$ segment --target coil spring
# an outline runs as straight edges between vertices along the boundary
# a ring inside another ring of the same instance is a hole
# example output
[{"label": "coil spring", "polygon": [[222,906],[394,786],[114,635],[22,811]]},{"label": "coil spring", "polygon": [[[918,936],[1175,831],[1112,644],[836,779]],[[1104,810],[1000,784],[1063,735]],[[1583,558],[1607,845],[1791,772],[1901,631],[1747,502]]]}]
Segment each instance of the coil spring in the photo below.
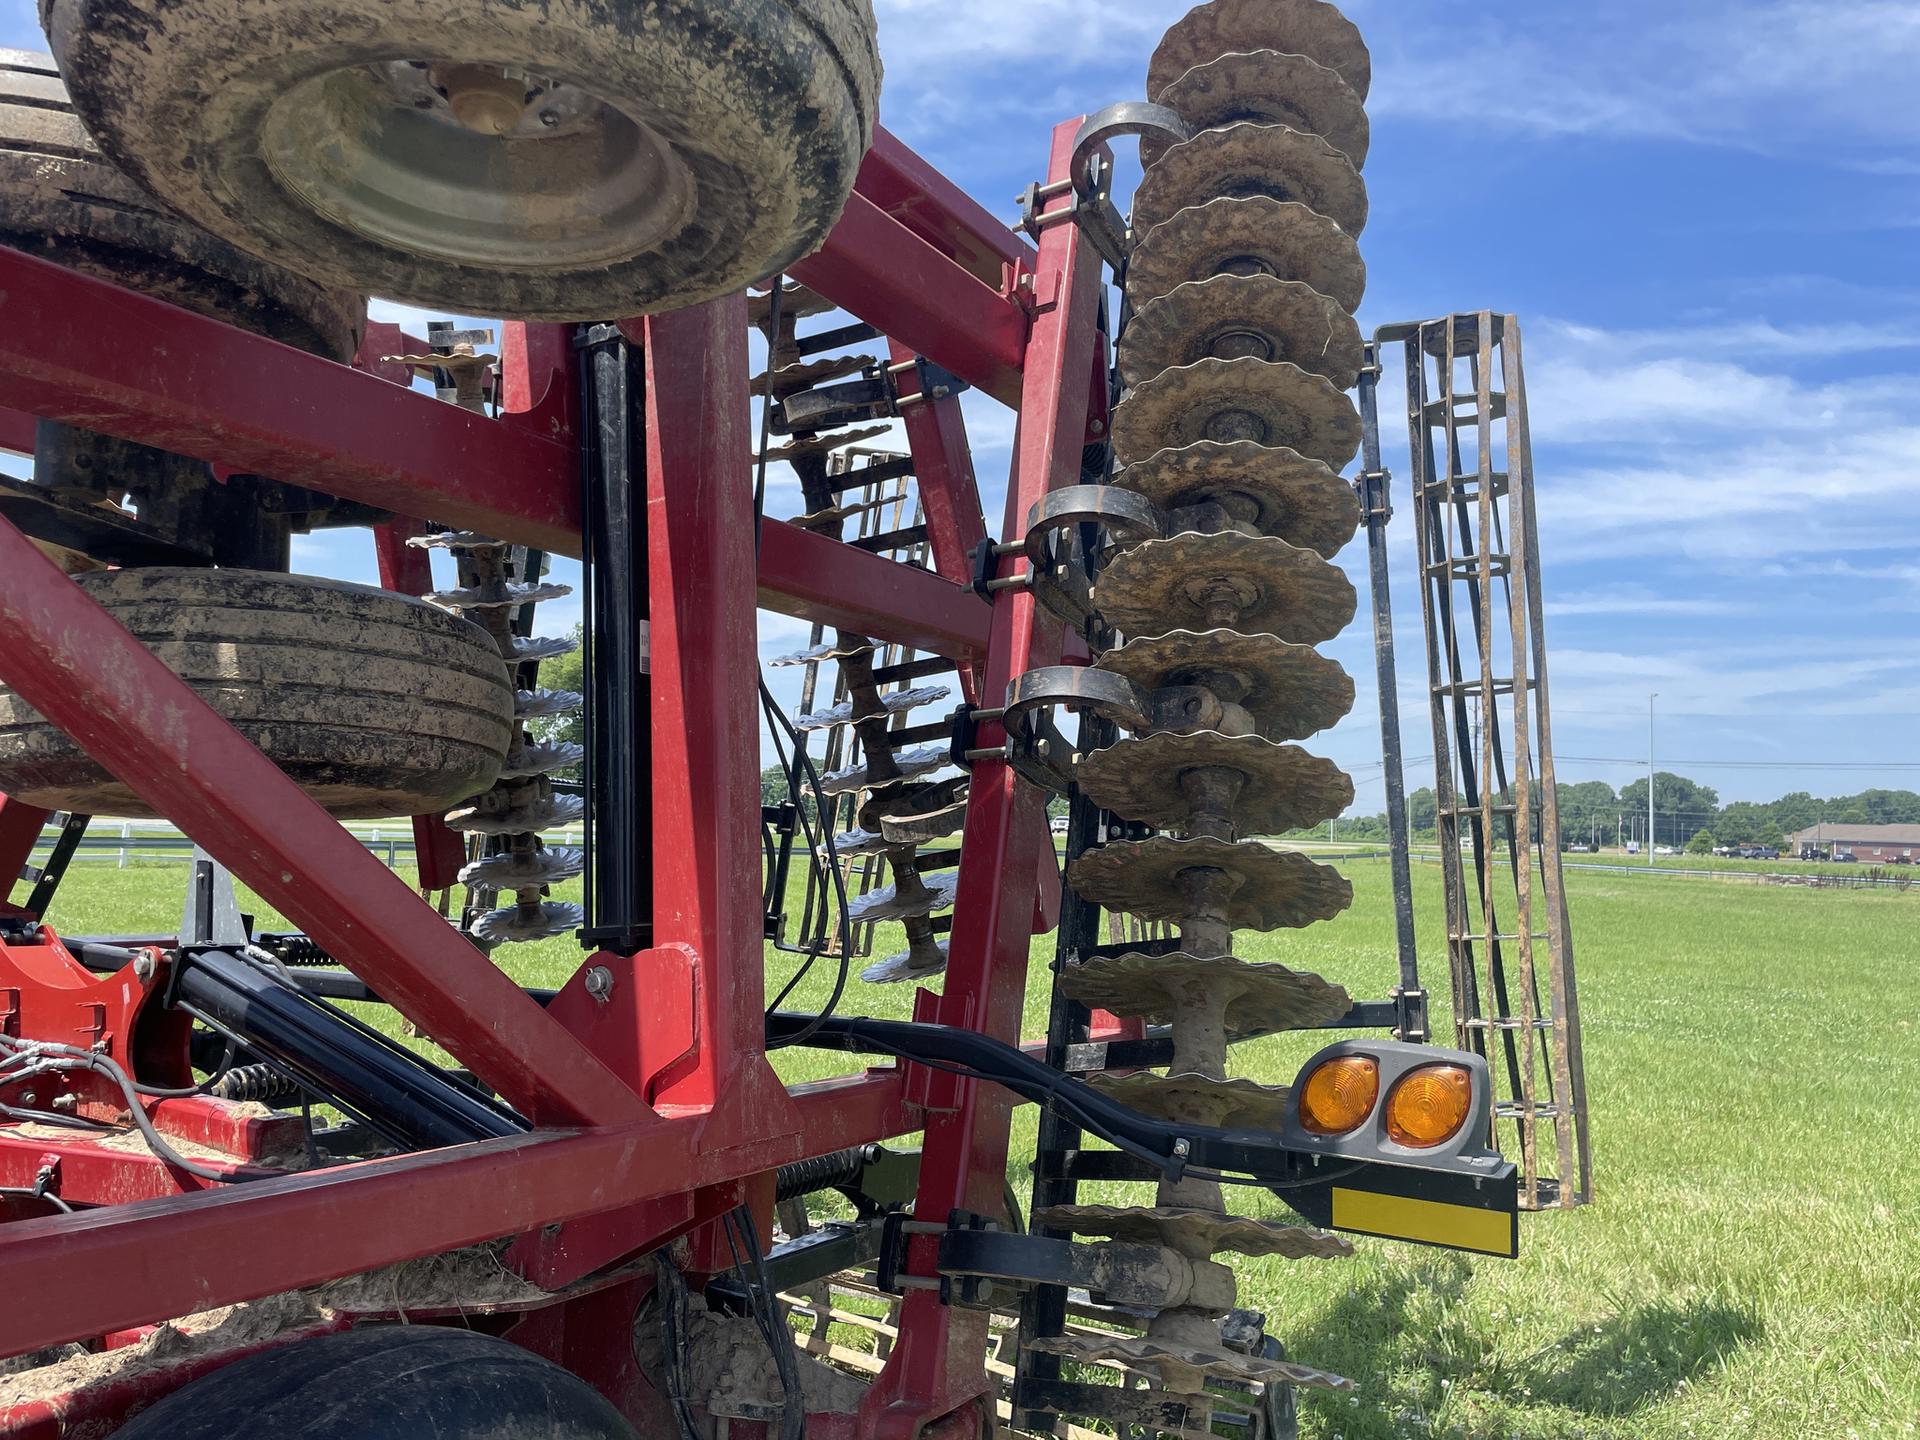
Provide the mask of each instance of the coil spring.
[{"label": "coil spring", "polygon": [[278,1101],[299,1099],[304,1092],[297,1083],[273,1066],[266,1064],[254,1064],[231,1068],[211,1087],[210,1094],[227,1101],[270,1103]]},{"label": "coil spring", "polygon": [[782,1166],[776,1175],[776,1196],[781,1201],[798,1198],[858,1180],[864,1168],[879,1157],[879,1146],[868,1144]]},{"label": "coil spring", "polygon": [[331,966],[339,963],[317,942],[305,935],[273,936],[265,945],[282,963],[291,966]]}]

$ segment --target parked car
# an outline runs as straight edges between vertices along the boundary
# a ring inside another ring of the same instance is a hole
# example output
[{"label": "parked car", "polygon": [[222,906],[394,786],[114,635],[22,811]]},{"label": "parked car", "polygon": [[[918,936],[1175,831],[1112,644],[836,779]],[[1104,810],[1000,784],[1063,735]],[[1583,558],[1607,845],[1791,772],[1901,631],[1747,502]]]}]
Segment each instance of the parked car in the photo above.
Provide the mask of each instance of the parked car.
[{"label": "parked car", "polygon": [[1857,862],[1854,852],[1846,850],[1835,850],[1830,856],[1832,863],[1852,864]]},{"label": "parked car", "polygon": [[1567,852],[1574,854],[1589,854],[1596,853],[1594,845],[1583,842],[1574,842],[1567,845]]},{"label": "parked car", "polygon": [[1660,845],[1656,847],[1654,852],[1656,857],[1670,857],[1677,856],[1680,852],[1674,847],[1670,845]]},{"label": "parked car", "polygon": [[1055,816],[1051,822],[1051,832],[1056,835],[1063,835],[1067,833],[1069,828],[1069,821],[1067,816]]}]

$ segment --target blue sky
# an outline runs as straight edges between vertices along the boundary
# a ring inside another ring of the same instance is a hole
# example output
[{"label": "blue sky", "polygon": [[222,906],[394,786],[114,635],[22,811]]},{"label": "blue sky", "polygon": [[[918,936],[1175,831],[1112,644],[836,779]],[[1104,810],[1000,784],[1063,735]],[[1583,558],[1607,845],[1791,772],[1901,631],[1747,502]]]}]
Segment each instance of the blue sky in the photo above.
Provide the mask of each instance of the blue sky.
[{"label": "blue sky", "polygon": [[[1561,778],[1630,781],[1647,748],[1647,693],[1660,691],[1660,761],[1739,799],[1920,785],[1920,120],[1920,9],[1902,0],[1495,1],[1472,9],[1359,0],[1346,7],[1374,48],[1372,218],[1361,242],[1372,274],[1362,327],[1486,306],[1519,314],[1526,333]],[[882,120],[999,214],[1040,170],[1053,121],[1141,93],[1148,53],[1186,5],[1148,0],[878,0],[887,73]],[[1329,648],[1361,682],[1357,716],[1314,744],[1359,775],[1359,810],[1380,809],[1370,648],[1360,626]],[[1410,779],[1427,773],[1417,594],[1397,590]],[[976,395],[968,405],[991,526],[999,523],[1012,417]],[[302,544],[298,566],[354,579],[371,577],[365,542],[338,535]],[[0,0],[0,44],[40,48],[29,0]],[[797,648],[792,626],[768,616],[765,653]],[[1411,524],[1395,523],[1396,564],[1412,565]],[[1407,468],[1389,420],[1388,464],[1403,487]],[[1361,578],[1365,557],[1357,543],[1341,559]],[[792,513],[797,495],[775,491],[774,513]]]}]

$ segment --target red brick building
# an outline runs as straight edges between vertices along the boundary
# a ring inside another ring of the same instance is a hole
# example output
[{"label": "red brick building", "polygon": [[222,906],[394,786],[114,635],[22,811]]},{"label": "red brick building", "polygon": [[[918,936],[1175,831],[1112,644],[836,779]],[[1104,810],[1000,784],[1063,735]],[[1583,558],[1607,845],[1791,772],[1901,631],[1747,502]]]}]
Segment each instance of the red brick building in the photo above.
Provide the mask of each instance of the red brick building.
[{"label": "red brick building", "polygon": [[1850,853],[1854,860],[1863,864],[1920,864],[1920,825],[1881,825],[1834,823],[1819,825],[1789,836],[1785,853],[1790,856],[1827,858],[1836,853]]}]

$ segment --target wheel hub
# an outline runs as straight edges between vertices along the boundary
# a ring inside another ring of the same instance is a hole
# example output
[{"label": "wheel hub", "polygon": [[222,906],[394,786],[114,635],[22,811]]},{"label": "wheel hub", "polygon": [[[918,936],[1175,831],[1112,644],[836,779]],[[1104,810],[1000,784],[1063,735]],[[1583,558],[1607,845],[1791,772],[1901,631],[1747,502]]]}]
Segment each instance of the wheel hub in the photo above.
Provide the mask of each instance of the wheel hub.
[{"label": "wheel hub", "polygon": [[262,152],[275,181],[312,210],[370,240],[423,256],[477,267],[540,271],[614,262],[656,246],[685,227],[695,211],[696,185],[688,168],[663,136],[585,86],[508,67],[448,59],[415,59],[341,68],[300,83],[271,106],[262,134]]}]

